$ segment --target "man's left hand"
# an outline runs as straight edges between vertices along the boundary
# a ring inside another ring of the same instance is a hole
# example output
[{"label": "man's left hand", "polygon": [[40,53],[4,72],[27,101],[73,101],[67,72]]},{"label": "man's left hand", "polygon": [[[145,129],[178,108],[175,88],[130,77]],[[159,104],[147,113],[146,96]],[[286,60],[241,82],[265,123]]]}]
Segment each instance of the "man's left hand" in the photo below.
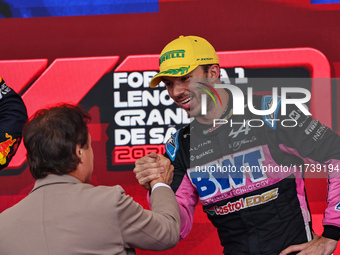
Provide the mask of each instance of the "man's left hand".
[{"label": "man's left hand", "polygon": [[305,255],[309,254],[318,255],[330,255],[333,253],[337,246],[337,241],[332,239],[326,238],[322,236],[318,236],[314,234],[314,239],[309,242],[297,245],[292,245],[287,248],[280,253],[279,255],[285,255],[289,254],[293,252],[299,252],[298,255]]}]

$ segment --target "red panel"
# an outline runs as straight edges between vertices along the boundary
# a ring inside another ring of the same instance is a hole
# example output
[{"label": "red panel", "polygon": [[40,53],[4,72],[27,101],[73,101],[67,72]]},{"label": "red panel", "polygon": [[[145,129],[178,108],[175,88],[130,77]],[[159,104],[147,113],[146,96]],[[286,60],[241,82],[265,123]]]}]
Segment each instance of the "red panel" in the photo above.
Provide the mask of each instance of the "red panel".
[{"label": "red panel", "polygon": [[120,72],[139,71],[146,71],[159,70],[159,64],[158,66],[159,60],[159,54],[150,54],[148,55],[142,55],[128,56],[115,70],[115,72]]},{"label": "red panel", "polygon": [[197,1],[199,0],[157,0],[160,2],[185,2],[192,1],[190,2]]},{"label": "red panel", "polygon": [[76,104],[86,95],[105,73],[111,71],[117,62],[119,57],[117,56],[110,57],[77,58],[61,59],[56,59],[49,67],[27,91],[23,96],[23,98],[27,106],[29,117],[40,108],[55,104],[62,102],[66,102]]},{"label": "red panel", "polygon": [[340,4],[338,3],[319,4],[311,4],[311,0],[298,0],[300,1],[292,0],[266,0],[269,2],[274,2],[275,4],[280,3],[287,5],[294,6],[307,9],[318,10],[340,10]]},{"label": "red panel", "polygon": [[15,90],[16,92],[20,93],[25,86],[26,86],[39,76],[46,69],[47,65],[47,59],[34,59],[32,60],[8,60],[0,61],[0,69],[1,71],[0,76],[4,79],[8,86]]}]

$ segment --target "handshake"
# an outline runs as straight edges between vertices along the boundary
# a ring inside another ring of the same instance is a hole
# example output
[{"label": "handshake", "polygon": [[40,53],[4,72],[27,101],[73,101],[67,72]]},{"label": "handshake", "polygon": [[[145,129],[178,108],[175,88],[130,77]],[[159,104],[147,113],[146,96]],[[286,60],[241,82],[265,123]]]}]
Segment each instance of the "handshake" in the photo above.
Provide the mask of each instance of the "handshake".
[{"label": "handshake", "polygon": [[174,168],[169,159],[162,155],[158,155],[154,152],[153,152],[139,159],[135,163],[135,167],[133,171],[134,172],[139,183],[143,187],[148,190],[151,190],[153,186],[157,183],[163,183],[169,185],[172,183],[174,172],[173,174]]}]

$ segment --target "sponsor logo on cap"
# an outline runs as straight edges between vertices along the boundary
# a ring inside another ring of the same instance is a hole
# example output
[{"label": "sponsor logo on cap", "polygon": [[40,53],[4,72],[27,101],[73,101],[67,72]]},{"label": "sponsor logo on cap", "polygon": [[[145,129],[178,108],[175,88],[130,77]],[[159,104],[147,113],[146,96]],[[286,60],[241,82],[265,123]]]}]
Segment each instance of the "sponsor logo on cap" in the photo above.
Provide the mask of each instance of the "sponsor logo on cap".
[{"label": "sponsor logo on cap", "polygon": [[160,74],[164,74],[177,75],[179,72],[182,76],[183,75],[188,72],[188,71],[190,67],[191,66],[186,66],[188,67],[181,67],[177,69],[169,69],[165,71],[158,73]]},{"label": "sponsor logo on cap", "polygon": [[213,58],[197,58],[196,61],[204,61],[213,60]]},{"label": "sponsor logo on cap", "polygon": [[171,50],[173,51],[169,51],[161,55],[159,59],[159,65],[160,65],[166,60],[174,58],[184,58],[185,56],[185,50]]}]

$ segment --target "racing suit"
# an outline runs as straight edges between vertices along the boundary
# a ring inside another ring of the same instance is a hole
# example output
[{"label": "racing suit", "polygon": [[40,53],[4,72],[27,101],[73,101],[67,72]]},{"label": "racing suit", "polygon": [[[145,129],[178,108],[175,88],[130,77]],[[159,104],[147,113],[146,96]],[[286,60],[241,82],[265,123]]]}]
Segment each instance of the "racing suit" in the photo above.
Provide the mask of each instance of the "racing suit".
[{"label": "racing suit", "polygon": [[[253,115],[246,106],[244,115],[232,115],[232,97],[230,101],[220,120],[213,125],[203,125],[195,120],[171,136],[166,145],[166,153],[174,166],[174,177],[171,186],[176,195],[181,215],[181,238],[185,237],[191,229],[195,206],[199,199],[209,219],[217,229],[221,243],[224,248],[224,254],[277,254],[290,245],[303,243],[312,239],[311,220],[304,187],[304,162],[317,163],[317,167],[329,175],[327,206],[323,220],[324,230],[323,236],[338,240],[340,235],[340,179],[338,178],[340,170],[340,138],[328,128],[309,116],[304,115],[300,109],[292,105],[287,105],[287,116],[282,116],[280,110],[280,97],[274,113],[264,116]],[[272,103],[272,96],[254,96],[254,109],[268,110]]]},{"label": "racing suit", "polygon": [[16,151],[21,141],[23,127],[27,119],[27,113],[26,108],[21,98],[17,93],[7,86],[3,79],[0,76],[0,170],[1,170],[8,166],[9,163]]}]

